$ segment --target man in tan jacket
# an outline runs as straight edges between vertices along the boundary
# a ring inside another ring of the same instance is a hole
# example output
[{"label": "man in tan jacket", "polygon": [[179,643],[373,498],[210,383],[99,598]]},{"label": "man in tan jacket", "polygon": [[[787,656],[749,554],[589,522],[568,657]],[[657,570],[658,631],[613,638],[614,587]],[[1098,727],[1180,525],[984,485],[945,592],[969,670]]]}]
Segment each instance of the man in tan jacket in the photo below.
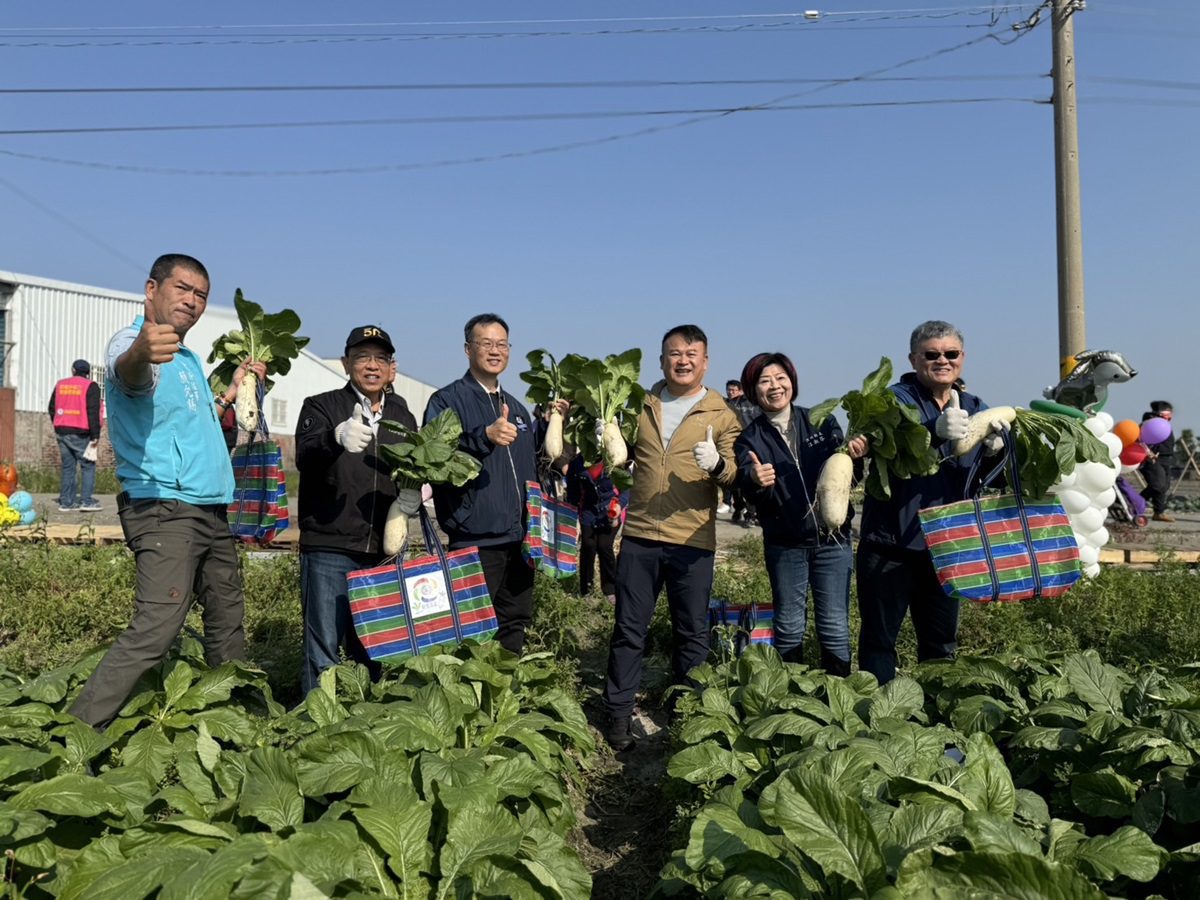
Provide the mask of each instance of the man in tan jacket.
[{"label": "man in tan jacket", "polygon": [[660,360],[664,378],[648,391],[633,452],[634,478],[618,565],[616,616],[610,647],[604,702],[611,719],[604,736],[616,751],[632,748],[631,718],[641,677],[646,638],[658,596],[665,584],[673,631],[672,666],[676,682],[686,682],[689,671],[708,657],[708,603],[712,586],[716,531],[716,511],[722,487],[731,485],[737,474],[733,450],[741,425],[720,394],[703,386],[708,365],[707,336],[697,325],[679,325],[664,335]]}]

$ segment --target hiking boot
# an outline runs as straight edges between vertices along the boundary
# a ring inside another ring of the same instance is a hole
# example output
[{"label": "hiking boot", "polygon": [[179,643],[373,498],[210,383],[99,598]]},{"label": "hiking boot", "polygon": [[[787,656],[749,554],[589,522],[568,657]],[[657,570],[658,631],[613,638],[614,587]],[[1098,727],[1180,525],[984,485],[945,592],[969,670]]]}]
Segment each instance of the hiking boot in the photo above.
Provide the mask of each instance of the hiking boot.
[{"label": "hiking boot", "polygon": [[636,740],[631,731],[631,716],[611,717],[604,733],[604,738],[613,750],[619,753],[630,749],[635,745]]},{"label": "hiking boot", "polygon": [[1169,523],[1173,523],[1177,520],[1167,512],[1155,513],[1153,517],[1154,521]]}]

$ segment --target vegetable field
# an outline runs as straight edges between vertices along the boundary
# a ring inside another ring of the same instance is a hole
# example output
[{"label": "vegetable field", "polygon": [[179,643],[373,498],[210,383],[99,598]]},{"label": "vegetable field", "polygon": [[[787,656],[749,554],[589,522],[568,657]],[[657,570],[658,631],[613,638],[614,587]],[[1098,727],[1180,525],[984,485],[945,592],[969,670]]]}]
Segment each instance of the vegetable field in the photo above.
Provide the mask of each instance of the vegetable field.
[{"label": "vegetable field", "polygon": [[[574,597],[571,583],[539,578],[529,654],[519,661],[492,645],[412,659],[374,685],[353,665],[332,670],[306,699],[297,694],[300,634],[296,557],[246,558],[248,664],[206,668],[189,633],[166,663],[146,677],[114,726],[98,735],[62,712],[132,609],[132,560],[122,547],[0,546],[0,849],[5,855],[2,897],[649,897],[1200,897],[1200,625],[1196,574],[1180,565],[1149,572],[1109,570],[1056,603],[964,608],[958,661],[915,666],[911,632],[902,633],[901,677],[881,690],[862,672],[840,680],[757,647],[738,660],[716,658],[697,672],[699,688],[680,696],[673,724],[665,714],[669,625],[661,614],[652,625],[639,747],[617,759],[594,739],[612,611],[604,601]],[[737,602],[769,596],[759,542],[751,538],[723,553],[714,591]]]}]

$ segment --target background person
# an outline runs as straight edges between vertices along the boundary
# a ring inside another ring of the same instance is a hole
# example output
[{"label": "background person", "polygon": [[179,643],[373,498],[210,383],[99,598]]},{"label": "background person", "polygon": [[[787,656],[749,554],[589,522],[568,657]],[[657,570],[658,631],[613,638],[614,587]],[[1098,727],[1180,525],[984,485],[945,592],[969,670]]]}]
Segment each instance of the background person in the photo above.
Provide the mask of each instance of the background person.
[{"label": "background person", "polygon": [[[829,674],[850,675],[849,606],[852,562],[851,525],[853,506],[839,531],[831,533],[820,519],[815,504],[817,479],[826,460],[844,443],[842,428],[831,415],[818,429],[810,425],[808,408],[792,404],[798,387],[794,363],[782,353],[760,353],[747,362],[742,374],[746,395],[753,398],[761,412],[744,428],[735,445],[739,473],[747,498],[755,507],[763,533],[765,561],[773,592],[775,645],[786,662],[802,662],[807,616],[807,596],[811,586],[816,634],[820,644],[821,665]],[[861,459],[867,448],[867,439],[860,435],[848,444],[851,458]]]},{"label": "background person", "polygon": [[919,524],[918,510],[961,500],[966,494],[968,472],[980,452],[997,452],[1003,445],[1000,434],[991,434],[980,447],[961,457],[953,456],[951,442],[965,436],[969,415],[987,407],[979,398],[966,392],[960,378],[965,358],[962,333],[945,321],[933,320],[922,323],[911,333],[909,360],[913,370],[889,387],[901,402],[915,406],[943,460],[935,475],[892,481],[890,501],[865,496],[856,564],[857,594],[860,613],[859,667],[874,674],[881,684],[894,678],[896,666],[896,641],[905,614],[910,611],[917,638],[918,660],[951,658],[955,655],[960,601],[947,596],[938,579]]},{"label": "background person", "polygon": [[[1176,520],[1167,510],[1167,503],[1170,493],[1170,473],[1174,455],[1176,439],[1172,431],[1164,441],[1147,446],[1147,457],[1140,466],[1139,470],[1147,486],[1141,491],[1141,495],[1153,509],[1153,520],[1170,524]],[[1166,401],[1153,401],[1150,405],[1150,410],[1141,417],[1143,422],[1157,416],[1169,422],[1173,419],[1173,405]]]},{"label": "background person", "polygon": [[193,601],[199,601],[203,610],[205,661],[211,666],[244,656],[243,595],[236,548],[225,514],[233,498],[234,478],[218,420],[219,413],[233,401],[247,369],[265,379],[265,364],[248,360],[237,367],[226,395],[214,398],[198,356],[181,342],[206,309],[210,280],[202,263],[190,256],[169,253],[156,259],[145,285],[144,314],[112,337],[106,351],[107,406],[110,433],[123,492],[118,496],[118,510],[125,539],[135,556],[136,578],[135,612],[131,623],[115,641],[72,704],[69,712],[91,725],[104,726],[118,713],[141,675],[164,658],[183,625]]},{"label": "background person", "polygon": [[[353,328],[347,337],[341,362],[349,380],[344,387],[305,398],[299,415],[296,434],[296,461],[300,476],[298,506],[300,535],[302,612],[304,627],[302,686],[305,695],[318,685],[320,672],[340,662],[339,646],[345,648],[347,658],[367,666],[375,678],[382,666],[371,661],[352,625],[346,576],[353,571],[377,566],[384,560],[383,535],[388,512],[398,493],[388,464],[379,456],[379,445],[400,443],[401,435],[378,425],[383,418],[414,429],[417,424],[404,399],[389,390],[396,376],[395,347],[384,329],[371,325]],[[419,491],[410,491],[409,502],[419,506]]]},{"label": "background person", "polygon": [[[72,375],[57,382],[49,402],[49,413],[55,433],[61,460],[61,475],[59,511],[98,511],[103,508],[94,497],[96,455],[101,431],[100,386],[90,379],[90,363],[80,358],[72,364]],[[80,475],[77,495],[77,468]]]},{"label": "background person", "polygon": [[[732,511],[731,524],[739,524],[747,528],[753,527],[755,523],[755,512],[753,506],[748,502],[740,482],[724,489],[722,505],[718,507],[718,514]],[[753,400],[753,395],[745,395],[741,381],[731,379],[726,382],[726,403],[737,417],[743,429],[758,416],[760,410]]]},{"label": "background person", "polygon": [[647,635],[658,597],[665,586],[672,627],[672,670],[677,683],[686,683],[689,671],[708,657],[708,605],[711,593],[716,536],[716,510],[722,486],[731,485],[737,475],[732,448],[741,426],[720,395],[702,384],[708,367],[708,338],[698,326],[689,324],[674,327],[663,336],[660,362],[664,377],[647,392],[633,449],[634,477],[618,563],[615,619],[610,646],[604,701],[609,717],[604,737],[618,752],[634,745],[631,722],[641,676]]},{"label": "background person", "polygon": [[589,467],[584,465],[582,455],[576,454],[568,465],[566,475],[567,489],[566,500],[578,508],[580,529],[578,575],[581,596],[586,597],[591,593],[597,560],[599,561],[601,592],[609,603],[616,604],[616,559],[613,542],[621,524],[621,517],[628,503],[628,494],[617,489],[605,472],[602,462]]},{"label": "background person", "polygon": [[472,317],[464,327],[464,350],[469,367],[465,376],[432,394],[423,417],[427,423],[447,408],[455,409],[464,427],[459,447],[479,459],[483,468],[478,476],[461,488],[446,484],[432,486],[438,522],[448,537],[450,549],[477,546],[498,623],[497,641],[506,649],[519,654],[523,648],[526,629],[532,618],[534,569],[522,556],[521,544],[525,533],[526,483],[537,479],[535,422],[517,396],[503,391],[499,379],[509,363],[511,348],[507,323],[493,312]]}]

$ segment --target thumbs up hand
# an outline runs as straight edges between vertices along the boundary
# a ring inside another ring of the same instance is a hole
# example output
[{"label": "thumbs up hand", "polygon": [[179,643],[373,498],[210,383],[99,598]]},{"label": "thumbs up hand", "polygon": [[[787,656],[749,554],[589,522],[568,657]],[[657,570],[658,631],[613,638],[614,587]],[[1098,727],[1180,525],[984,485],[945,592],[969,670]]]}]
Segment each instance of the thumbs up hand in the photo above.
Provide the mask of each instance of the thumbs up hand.
[{"label": "thumbs up hand", "polygon": [[940,439],[954,441],[966,437],[969,414],[960,407],[958,391],[951,388],[949,401],[935,423],[935,432]]},{"label": "thumbs up hand", "polygon": [[143,325],[131,349],[137,357],[150,364],[162,364],[171,362],[180,347],[180,339],[174,327],[168,324],[158,324],[156,311],[150,299],[146,297]]},{"label": "thumbs up hand", "polygon": [[350,453],[358,453],[363,452],[375,436],[373,428],[364,419],[364,414],[368,420],[371,414],[368,401],[355,406],[354,410],[348,419],[336,426],[334,433],[335,441]]},{"label": "thumbs up hand", "polygon": [[697,465],[706,473],[712,473],[722,461],[713,439],[713,427],[708,425],[705,440],[701,441],[694,445],[693,452]]},{"label": "thumbs up hand", "polygon": [[508,421],[509,408],[506,402],[502,406],[500,416],[490,425],[485,430],[485,434],[492,443],[497,446],[509,446],[517,439],[518,432],[516,427]]},{"label": "thumbs up hand", "polygon": [[761,463],[755,453],[751,450],[750,455],[752,466],[750,475],[752,480],[761,487],[770,487],[775,484],[776,478],[773,465]]}]

